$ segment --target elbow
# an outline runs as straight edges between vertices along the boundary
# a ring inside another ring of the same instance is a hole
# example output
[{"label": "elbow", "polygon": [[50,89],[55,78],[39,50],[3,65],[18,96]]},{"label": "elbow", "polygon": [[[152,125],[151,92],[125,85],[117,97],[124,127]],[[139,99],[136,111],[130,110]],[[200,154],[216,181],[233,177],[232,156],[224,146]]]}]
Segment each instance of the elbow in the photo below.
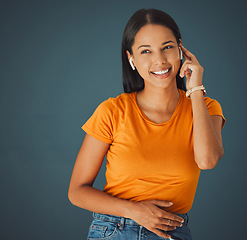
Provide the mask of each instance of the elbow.
[{"label": "elbow", "polygon": [[68,191],[68,198],[72,205],[73,204],[75,206],[79,207],[84,208],[85,200],[84,202],[85,198],[86,197],[83,197],[87,195],[84,190],[85,190],[84,187],[86,186],[81,185],[81,186],[77,187],[79,186],[71,186]]},{"label": "elbow", "polygon": [[220,159],[223,157],[224,153],[224,148],[222,147],[220,151],[216,153],[206,155],[206,156],[200,159],[200,161],[197,161],[198,167],[203,170],[207,170],[212,169],[216,167]]},{"label": "elbow", "polygon": [[212,158],[211,161],[203,161],[202,163],[198,164],[198,166],[201,170],[205,170],[214,169],[212,168],[216,167],[217,163],[212,161]]},{"label": "elbow", "polygon": [[73,192],[70,188],[68,191],[68,198],[72,205],[73,205],[77,206],[76,201],[76,194],[74,190]]},{"label": "elbow", "polygon": [[71,204],[75,206],[78,206],[78,203],[77,203],[75,195],[69,191],[68,194],[68,198]]},{"label": "elbow", "polygon": [[74,205],[73,200],[73,196],[71,192],[71,190],[69,190],[68,193],[68,198],[70,202]]}]

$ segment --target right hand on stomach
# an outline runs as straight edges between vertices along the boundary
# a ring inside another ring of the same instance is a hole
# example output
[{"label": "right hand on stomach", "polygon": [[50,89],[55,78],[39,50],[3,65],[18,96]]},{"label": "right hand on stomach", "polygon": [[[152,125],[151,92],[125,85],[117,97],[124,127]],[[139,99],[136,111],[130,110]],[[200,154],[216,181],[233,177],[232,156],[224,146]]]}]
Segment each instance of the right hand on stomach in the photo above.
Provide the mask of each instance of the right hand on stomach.
[{"label": "right hand on stomach", "polygon": [[161,208],[169,207],[173,204],[167,201],[155,200],[145,200],[143,201],[137,202],[133,202],[133,204],[130,213],[130,218],[147,229],[153,232],[159,236],[162,237],[167,238],[171,238],[171,236],[159,230],[171,231],[175,229],[177,228],[175,227],[181,227],[184,220],[180,217],[178,215],[167,212]]}]

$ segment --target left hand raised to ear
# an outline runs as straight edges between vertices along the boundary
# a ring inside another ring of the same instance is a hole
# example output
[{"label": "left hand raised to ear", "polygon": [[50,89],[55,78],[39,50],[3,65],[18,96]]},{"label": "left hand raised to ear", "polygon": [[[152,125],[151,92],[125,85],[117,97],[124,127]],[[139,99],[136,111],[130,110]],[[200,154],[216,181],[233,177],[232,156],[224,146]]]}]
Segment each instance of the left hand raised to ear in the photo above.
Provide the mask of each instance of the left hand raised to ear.
[{"label": "left hand raised to ear", "polygon": [[185,60],[181,68],[180,73],[180,77],[182,77],[186,76],[186,86],[187,90],[192,89],[190,88],[196,87],[202,85],[202,81],[203,73],[204,69],[203,68],[199,63],[195,56],[192,53],[182,46],[182,50]]}]

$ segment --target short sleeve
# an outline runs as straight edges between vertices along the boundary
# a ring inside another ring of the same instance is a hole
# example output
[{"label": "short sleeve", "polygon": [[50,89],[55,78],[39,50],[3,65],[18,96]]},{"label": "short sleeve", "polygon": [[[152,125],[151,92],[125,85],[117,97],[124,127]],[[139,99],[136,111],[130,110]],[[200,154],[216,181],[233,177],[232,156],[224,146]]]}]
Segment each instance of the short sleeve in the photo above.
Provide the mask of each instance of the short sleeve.
[{"label": "short sleeve", "polygon": [[210,116],[216,115],[220,115],[221,116],[223,120],[222,126],[221,130],[225,124],[226,120],[223,114],[222,108],[220,104],[217,100],[209,98],[210,97],[205,97],[204,99]]},{"label": "short sleeve", "polygon": [[112,98],[108,98],[110,99],[104,101],[99,105],[98,106],[92,115],[81,128],[87,133],[97,139],[107,143],[112,143],[113,139],[114,117],[114,108],[115,110],[112,100]]}]

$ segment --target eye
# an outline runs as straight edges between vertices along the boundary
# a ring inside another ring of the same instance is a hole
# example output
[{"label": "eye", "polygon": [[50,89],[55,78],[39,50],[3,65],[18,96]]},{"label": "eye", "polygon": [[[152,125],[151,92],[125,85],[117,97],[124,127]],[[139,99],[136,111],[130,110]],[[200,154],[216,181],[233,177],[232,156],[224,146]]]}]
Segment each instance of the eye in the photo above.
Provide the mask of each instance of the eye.
[{"label": "eye", "polygon": [[141,54],[144,54],[150,51],[148,50],[143,50],[142,52],[141,50]]},{"label": "eye", "polygon": [[165,46],[163,49],[163,50],[173,48],[175,47],[171,45],[167,45],[169,46]]}]

